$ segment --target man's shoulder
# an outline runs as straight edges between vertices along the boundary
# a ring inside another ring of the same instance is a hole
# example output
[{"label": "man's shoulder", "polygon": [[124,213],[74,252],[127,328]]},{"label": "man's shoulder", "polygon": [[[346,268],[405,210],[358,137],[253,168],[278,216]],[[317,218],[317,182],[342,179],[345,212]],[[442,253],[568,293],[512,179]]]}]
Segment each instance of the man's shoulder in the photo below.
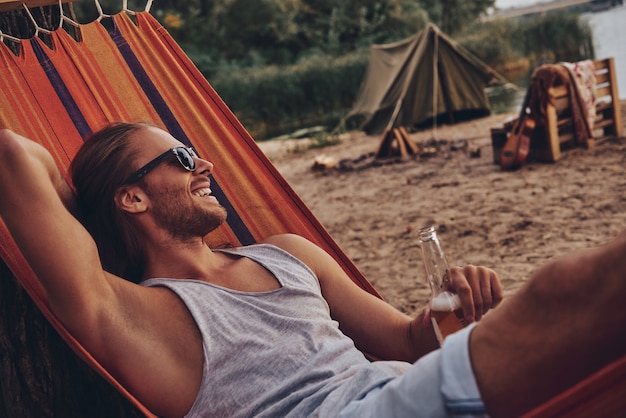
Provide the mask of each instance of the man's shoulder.
[{"label": "man's shoulder", "polygon": [[331,259],[330,255],[319,246],[313,242],[301,236],[294,234],[280,234],[269,237],[262,242],[274,245],[289,253],[303,262],[316,273],[316,266],[327,264]]},{"label": "man's shoulder", "polygon": [[305,238],[301,236],[295,234],[289,233],[279,234],[268,237],[261,242],[265,244],[270,244],[280,248],[288,252],[293,253],[299,253],[306,250],[310,250],[312,247],[317,247],[312,242]]}]

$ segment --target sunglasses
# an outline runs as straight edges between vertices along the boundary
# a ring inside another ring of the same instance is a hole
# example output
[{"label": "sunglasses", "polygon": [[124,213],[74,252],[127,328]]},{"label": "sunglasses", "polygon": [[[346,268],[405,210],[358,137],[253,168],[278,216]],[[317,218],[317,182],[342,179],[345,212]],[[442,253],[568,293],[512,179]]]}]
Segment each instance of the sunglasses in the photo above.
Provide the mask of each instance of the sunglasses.
[{"label": "sunglasses", "polygon": [[194,158],[198,158],[198,156],[194,149],[190,147],[184,147],[180,146],[169,149],[149,162],[129,176],[121,185],[127,185],[135,183],[142,179],[146,175],[160,164],[174,155],[183,168],[191,172],[195,171],[196,165]]}]

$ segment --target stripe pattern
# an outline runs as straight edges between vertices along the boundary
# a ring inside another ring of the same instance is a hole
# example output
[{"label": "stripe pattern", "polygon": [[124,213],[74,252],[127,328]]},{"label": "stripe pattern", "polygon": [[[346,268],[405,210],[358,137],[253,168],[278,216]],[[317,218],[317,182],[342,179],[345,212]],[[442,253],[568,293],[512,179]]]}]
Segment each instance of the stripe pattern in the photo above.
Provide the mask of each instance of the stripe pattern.
[{"label": "stripe pattern", "polygon": [[[306,237],[331,253],[357,284],[374,295],[379,296],[263,153],[245,129],[199,71],[163,27],[148,12],[138,12],[131,16],[124,12],[111,17],[114,26],[109,32],[99,21],[80,26],[82,40],[78,43],[62,29],[51,33],[53,48],[49,48],[38,38],[22,41],[20,55],[16,55],[4,44],[0,42],[0,128],[9,128],[44,145],[51,153],[66,178],[70,162],[85,138],[112,121],[148,121],[168,131],[183,143],[191,146],[214,163],[216,168],[212,185],[213,192],[228,211],[228,223],[206,237],[210,245],[243,245],[255,243],[273,234],[290,232]],[[4,225],[0,225],[0,255],[42,311],[75,351],[131,400],[138,404],[69,334],[50,312],[38,283],[10,237]]]}]

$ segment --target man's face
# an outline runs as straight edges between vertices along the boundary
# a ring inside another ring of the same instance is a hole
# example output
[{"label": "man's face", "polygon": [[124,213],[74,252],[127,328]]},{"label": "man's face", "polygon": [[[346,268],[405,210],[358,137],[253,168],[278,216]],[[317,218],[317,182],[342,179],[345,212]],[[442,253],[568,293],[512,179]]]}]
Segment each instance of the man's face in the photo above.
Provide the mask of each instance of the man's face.
[{"label": "man's face", "polygon": [[[204,236],[222,224],[226,218],[226,211],[210,193],[210,180],[209,176],[214,166],[209,162],[200,158],[194,159],[196,163],[196,170],[192,172],[185,170],[173,156],[165,161],[145,176],[143,180],[143,188],[150,201],[148,212],[152,215],[156,225],[169,232],[172,237],[183,240]],[[142,165],[169,149],[183,145],[168,133],[157,128],[147,128],[139,131],[134,135],[135,142],[140,148],[138,159],[138,166]]]},{"label": "man's face", "polygon": [[[226,220],[226,211],[211,195],[212,201],[204,197],[194,196],[190,198],[188,190],[180,187],[160,186],[153,184],[146,186],[145,192],[152,202],[151,211],[156,224],[170,233],[175,238],[183,240],[204,236],[221,225]],[[197,200],[207,200],[207,202],[201,202]]]}]

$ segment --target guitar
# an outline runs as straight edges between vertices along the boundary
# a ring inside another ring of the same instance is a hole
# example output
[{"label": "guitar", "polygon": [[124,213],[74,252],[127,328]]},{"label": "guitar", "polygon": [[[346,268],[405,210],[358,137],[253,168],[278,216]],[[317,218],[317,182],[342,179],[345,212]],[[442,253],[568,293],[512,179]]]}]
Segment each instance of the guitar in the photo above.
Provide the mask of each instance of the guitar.
[{"label": "guitar", "polygon": [[524,162],[529,152],[531,135],[536,125],[535,120],[531,118],[530,111],[528,107],[531,93],[530,87],[526,93],[521,110],[520,115],[515,126],[509,135],[500,155],[500,165],[502,169],[515,169],[520,167]]},{"label": "guitar", "polygon": [[536,125],[535,121],[529,115],[525,113],[518,121],[516,125],[509,135],[500,155],[500,165],[502,169],[512,169],[519,168],[524,162],[529,152],[531,135]]}]

